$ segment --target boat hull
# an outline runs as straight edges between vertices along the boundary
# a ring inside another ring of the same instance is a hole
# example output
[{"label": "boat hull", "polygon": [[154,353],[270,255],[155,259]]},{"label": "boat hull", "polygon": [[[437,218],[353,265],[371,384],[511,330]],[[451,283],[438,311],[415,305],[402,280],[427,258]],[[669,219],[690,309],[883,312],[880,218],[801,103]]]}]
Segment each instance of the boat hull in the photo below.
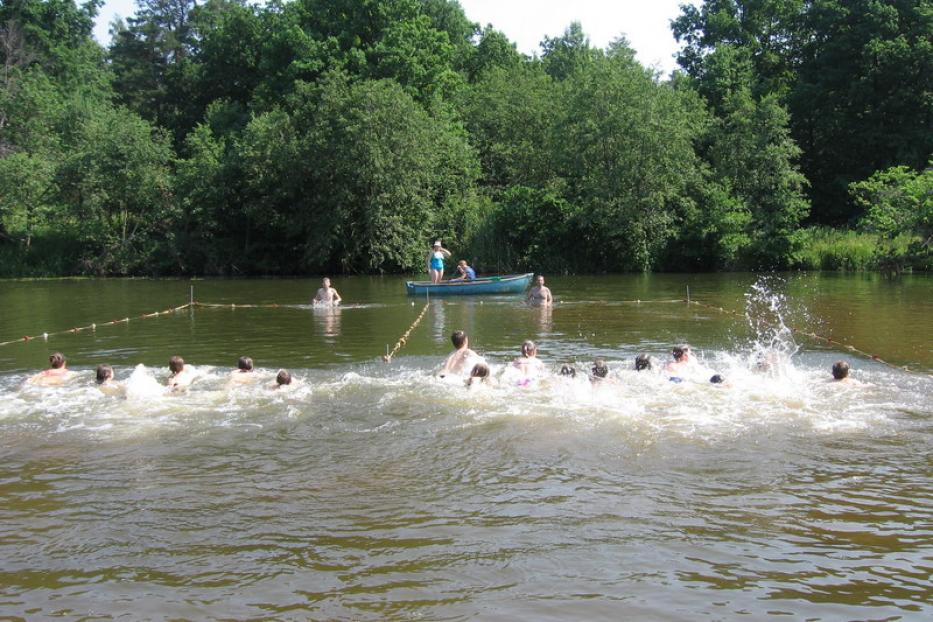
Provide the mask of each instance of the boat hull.
[{"label": "boat hull", "polygon": [[429,295],[433,296],[460,295],[487,295],[517,293],[523,292],[532,280],[533,272],[521,275],[514,275],[482,277],[469,281],[446,281],[436,284],[426,281],[406,281],[406,288],[408,295]]}]

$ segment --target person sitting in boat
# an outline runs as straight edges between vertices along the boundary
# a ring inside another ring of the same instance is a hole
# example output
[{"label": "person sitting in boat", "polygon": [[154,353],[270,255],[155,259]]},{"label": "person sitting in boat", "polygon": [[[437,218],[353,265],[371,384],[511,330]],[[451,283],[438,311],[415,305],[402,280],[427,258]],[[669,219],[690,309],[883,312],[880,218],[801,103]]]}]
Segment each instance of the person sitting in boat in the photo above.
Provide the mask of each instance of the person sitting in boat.
[{"label": "person sitting in boat", "polygon": [[72,373],[66,366],[66,360],[63,354],[58,351],[49,356],[50,368],[44,370],[27,381],[31,384],[42,385],[55,385],[60,384],[71,377]]},{"label": "person sitting in boat", "polygon": [[539,274],[537,277],[535,286],[530,289],[526,299],[526,303],[533,306],[550,306],[553,301],[552,295],[550,289],[545,286],[545,281],[544,276]]},{"label": "person sitting in boat", "polygon": [[474,351],[469,348],[469,339],[465,332],[461,330],[455,330],[451,336],[451,341],[455,349],[447,358],[442,368],[438,373],[439,377],[444,377],[448,375],[462,375],[466,373],[478,362],[484,362]]},{"label": "person sitting in boat", "polygon": [[332,306],[338,305],[342,300],[342,299],[338,292],[331,285],[330,278],[324,277],[322,281],[322,287],[318,289],[312,303],[313,305]]},{"label": "person sitting in boat", "polygon": [[473,268],[469,266],[465,260],[460,260],[457,266],[457,270],[460,276],[450,279],[452,281],[471,281],[476,279],[476,274]]},{"label": "person sitting in boat", "polygon": [[436,240],[433,245],[427,256],[427,263],[428,271],[431,277],[432,284],[440,283],[443,277],[444,269],[444,259],[451,257],[451,252],[441,246],[441,240]]}]

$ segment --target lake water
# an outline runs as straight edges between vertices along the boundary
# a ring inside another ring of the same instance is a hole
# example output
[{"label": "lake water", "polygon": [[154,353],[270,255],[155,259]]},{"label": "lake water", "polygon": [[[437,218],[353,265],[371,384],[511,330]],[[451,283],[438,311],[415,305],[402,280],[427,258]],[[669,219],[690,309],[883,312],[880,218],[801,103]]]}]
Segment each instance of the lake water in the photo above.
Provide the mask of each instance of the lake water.
[{"label": "lake water", "polygon": [[[400,277],[336,279],[344,307],[324,310],[308,307],[317,280],[138,281],[0,281],[0,342],[95,323],[97,328],[0,346],[0,618],[49,619],[521,620],[928,619],[933,615],[933,379],[933,277],[916,275],[890,281],[875,275],[724,275],[549,277],[558,304],[551,310],[526,308],[518,296],[431,300],[422,320],[390,365],[380,359],[425,308],[425,300],[406,298]],[[494,384],[467,389],[461,379],[434,377],[458,328],[493,367]],[[634,372],[633,358],[646,351],[663,367],[673,343],[690,343],[699,362],[676,383],[660,372]],[[536,340],[549,373],[525,382],[509,367],[524,339]],[[23,384],[56,351],[64,352],[75,375],[61,387]],[[164,395],[168,358],[179,353],[200,375],[186,394]],[[110,362],[127,396],[104,396],[93,383],[94,367]],[[230,387],[229,372],[241,354],[256,360],[257,383]],[[192,284],[196,300],[228,306],[185,310],[142,320],[138,315],[185,304]],[[840,358],[851,362],[853,383],[830,383],[829,367]],[[287,392],[268,388],[278,368],[289,368],[297,383]],[[596,384],[586,378],[595,356],[607,359],[611,377]],[[844,343],[911,371],[884,365],[849,350]],[[555,373],[566,362],[579,371],[571,380]],[[832,338],[833,345],[801,335],[805,331]],[[725,375],[726,385],[710,385],[711,373]],[[689,286],[691,299],[716,308],[681,303]]]}]

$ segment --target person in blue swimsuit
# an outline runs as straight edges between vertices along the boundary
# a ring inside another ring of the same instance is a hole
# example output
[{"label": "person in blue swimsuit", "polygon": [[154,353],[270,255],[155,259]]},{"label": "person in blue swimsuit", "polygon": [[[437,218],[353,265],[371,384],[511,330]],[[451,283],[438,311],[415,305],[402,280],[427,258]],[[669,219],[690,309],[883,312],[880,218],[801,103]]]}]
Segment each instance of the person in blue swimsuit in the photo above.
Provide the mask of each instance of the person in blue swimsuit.
[{"label": "person in blue swimsuit", "polygon": [[435,284],[442,281],[444,269],[444,259],[451,257],[451,252],[443,248],[439,240],[434,242],[432,249],[428,254],[427,259],[427,263],[428,271],[431,277],[431,281]]}]

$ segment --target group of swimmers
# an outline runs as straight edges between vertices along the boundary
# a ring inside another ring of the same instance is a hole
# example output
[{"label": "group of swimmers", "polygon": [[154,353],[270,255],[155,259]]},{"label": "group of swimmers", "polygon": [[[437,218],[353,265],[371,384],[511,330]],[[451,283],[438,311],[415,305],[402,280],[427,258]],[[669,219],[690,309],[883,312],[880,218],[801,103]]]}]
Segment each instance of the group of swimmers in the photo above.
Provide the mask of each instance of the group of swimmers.
[{"label": "group of swimmers", "polygon": [[[454,349],[437,373],[442,378],[453,376],[465,377],[467,386],[492,382],[491,369],[483,358],[469,347],[469,338],[463,330],[452,332],[451,339]],[[677,345],[672,348],[672,360],[660,366],[649,354],[641,353],[635,357],[633,369],[637,372],[657,370],[666,375],[669,381],[676,383],[684,382],[687,377],[696,375],[695,371],[702,371],[694,357],[690,345]],[[503,374],[509,374],[518,386],[528,385],[533,378],[542,376],[546,371],[546,366],[537,356],[537,344],[527,339],[521,346],[521,356],[515,359]],[[590,380],[595,383],[609,378],[609,368],[604,358],[595,358],[590,371]],[[837,361],[831,368],[833,380],[839,382],[849,382],[849,364],[845,361]],[[577,371],[573,363],[563,363],[558,375],[575,378]],[[768,371],[773,363],[765,358],[760,358],[756,365],[756,371]],[[723,385],[728,383],[721,374],[715,373],[708,378],[710,383]]]},{"label": "group of swimmers", "polygon": [[[45,386],[62,384],[72,378],[74,373],[67,368],[65,356],[61,353],[57,352],[49,356],[50,367],[26,380],[28,384]],[[198,374],[179,356],[171,356],[168,365],[170,374],[166,382],[166,393],[183,393],[197,378]],[[252,358],[245,356],[239,358],[236,369],[231,372],[227,386],[251,384],[258,382],[259,376],[254,373],[254,366]],[[96,384],[103,393],[113,395],[125,392],[125,386],[115,380],[113,367],[108,364],[99,364],[96,369]],[[289,370],[281,369],[277,373],[274,382],[267,387],[274,390],[290,386],[294,382]]]}]

